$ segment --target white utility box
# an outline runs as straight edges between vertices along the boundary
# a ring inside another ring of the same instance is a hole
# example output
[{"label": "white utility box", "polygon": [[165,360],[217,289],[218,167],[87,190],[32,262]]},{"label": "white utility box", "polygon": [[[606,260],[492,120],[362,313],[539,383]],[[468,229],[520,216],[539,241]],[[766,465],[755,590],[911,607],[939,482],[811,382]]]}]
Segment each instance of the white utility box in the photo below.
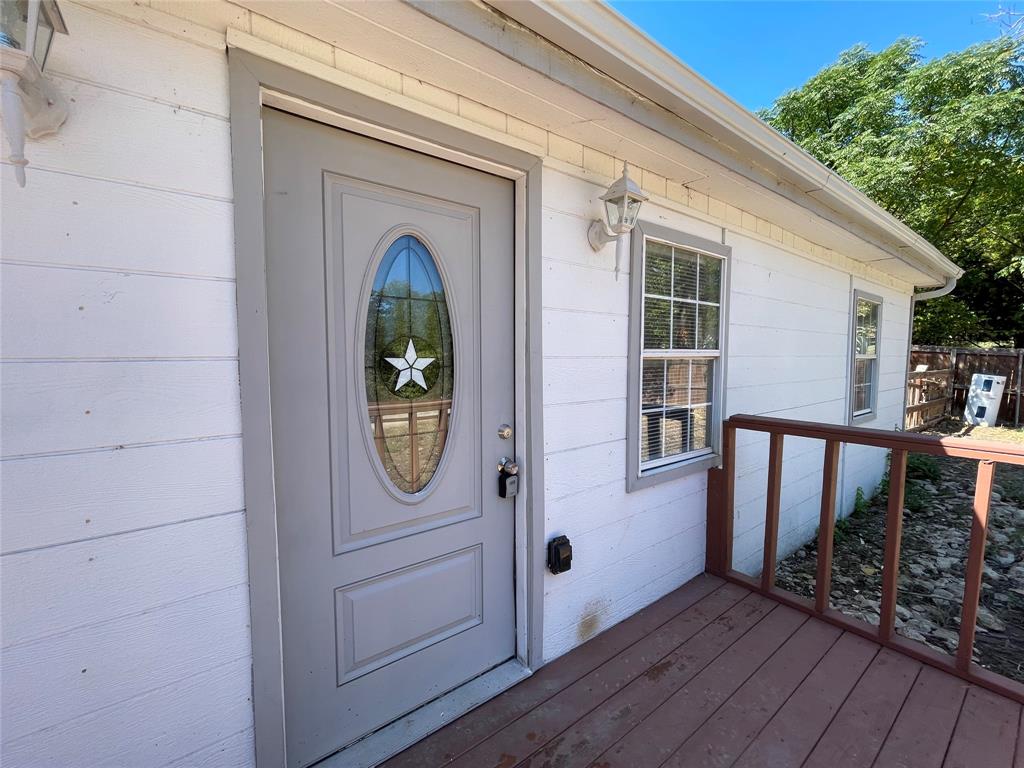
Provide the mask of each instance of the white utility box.
[{"label": "white utility box", "polygon": [[968,393],[964,416],[964,420],[969,424],[995,426],[1007,377],[978,373],[972,375],[971,386]]}]

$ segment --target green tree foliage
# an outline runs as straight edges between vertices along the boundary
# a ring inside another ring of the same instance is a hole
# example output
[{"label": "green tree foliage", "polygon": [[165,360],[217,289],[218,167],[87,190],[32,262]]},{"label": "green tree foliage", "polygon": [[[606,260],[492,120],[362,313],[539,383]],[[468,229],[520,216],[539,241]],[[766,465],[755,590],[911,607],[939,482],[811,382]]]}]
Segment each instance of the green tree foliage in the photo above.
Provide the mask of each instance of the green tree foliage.
[{"label": "green tree foliage", "polygon": [[838,60],[761,113],[761,117],[917,231],[966,271],[952,296],[920,304],[915,319],[915,343],[933,344],[994,342],[1024,347],[1024,44],[1007,36],[929,61],[922,60],[920,40],[904,39],[877,53],[859,45],[841,54]]}]

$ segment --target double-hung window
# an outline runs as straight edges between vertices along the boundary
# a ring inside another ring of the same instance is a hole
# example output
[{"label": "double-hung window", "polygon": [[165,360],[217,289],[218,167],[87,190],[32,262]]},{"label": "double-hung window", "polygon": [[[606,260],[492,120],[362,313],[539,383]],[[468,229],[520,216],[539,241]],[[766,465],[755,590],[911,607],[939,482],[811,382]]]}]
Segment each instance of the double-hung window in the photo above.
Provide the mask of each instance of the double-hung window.
[{"label": "double-hung window", "polygon": [[877,397],[879,358],[879,333],[882,299],[855,290],[852,332],[851,421],[855,422],[867,420],[874,417],[877,406]]},{"label": "double-hung window", "polygon": [[628,484],[630,489],[679,475],[692,468],[708,466],[716,450],[722,359],[723,293],[728,247],[645,223],[634,230],[633,297],[631,304],[630,405]]}]

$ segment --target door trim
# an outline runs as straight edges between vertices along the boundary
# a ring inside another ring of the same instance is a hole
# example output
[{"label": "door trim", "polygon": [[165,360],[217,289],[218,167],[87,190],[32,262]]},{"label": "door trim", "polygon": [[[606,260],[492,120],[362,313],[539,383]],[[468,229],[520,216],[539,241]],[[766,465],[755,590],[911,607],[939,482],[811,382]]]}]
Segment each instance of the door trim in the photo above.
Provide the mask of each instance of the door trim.
[{"label": "door trim", "polygon": [[536,670],[543,662],[544,501],[542,411],[541,220],[541,158],[305,74],[235,48],[228,49],[239,359],[242,406],[243,460],[253,665],[253,699],[257,766],[284,766],[286,743],[282,636],[270,397],[261,111],[267,105],[513,180],[515,185],[515,328],[515,396],[517,441],[525,470],[515,508],[516,659],[528,670]]}]

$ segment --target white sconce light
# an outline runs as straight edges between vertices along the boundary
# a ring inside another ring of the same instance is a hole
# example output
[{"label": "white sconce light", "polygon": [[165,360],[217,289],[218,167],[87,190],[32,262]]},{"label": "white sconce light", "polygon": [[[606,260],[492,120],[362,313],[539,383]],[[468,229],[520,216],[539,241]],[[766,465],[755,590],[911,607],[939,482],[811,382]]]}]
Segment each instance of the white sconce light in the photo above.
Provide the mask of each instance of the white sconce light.
[{"label": "white sconce light", "polygon": [[610,242],[619,240],[621,236],[630,233],[636,224],[641,206],[649,198],[633,180],[629,178],[628,165],[624,163],[622,176],[612,184],[604,195],[600,198],[604,204],[606,221],[593,220],[588,231],[588,239],[593,250],[597,251]]},{"label": "white sconce light", "polygon": [[25,137],[36,138],[56,132],[67,118],[67,105],[55,88],[41,74],[55,33],[68,34],[56,0],[0,0],[0,105],[2,109],[4,128],[10,148],[10,157],[19,186],[25,186],[25,167],[28,163],[24,155]]}]

